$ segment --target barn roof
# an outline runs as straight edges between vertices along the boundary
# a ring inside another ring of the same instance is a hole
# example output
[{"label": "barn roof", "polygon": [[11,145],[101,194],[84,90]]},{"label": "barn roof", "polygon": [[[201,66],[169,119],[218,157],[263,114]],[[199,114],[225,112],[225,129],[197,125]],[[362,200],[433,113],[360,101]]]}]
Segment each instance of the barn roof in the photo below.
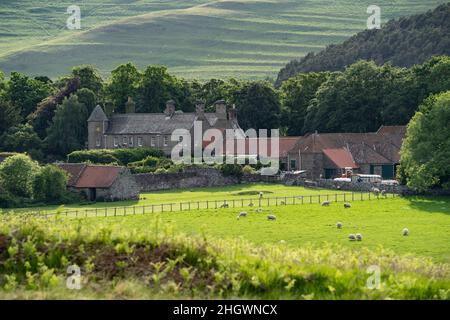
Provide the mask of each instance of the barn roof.
[{"label": "barn roof", "polygon": [[323,149],[323,152],[328,159],[338,168],[358,168],[358,166],[355,162],[352,156],[352,154],[348,150],[344,148],[339,148],[341,149]]},{"label": "barn roof", "polygon": [[66,171],[69,175],[68,186],[78,188],[108,188],[112,186],[112,185],[120,174],[126,168],[118,166],[114,166],[82,164],[66,163],[57,164],[60,168]]}]

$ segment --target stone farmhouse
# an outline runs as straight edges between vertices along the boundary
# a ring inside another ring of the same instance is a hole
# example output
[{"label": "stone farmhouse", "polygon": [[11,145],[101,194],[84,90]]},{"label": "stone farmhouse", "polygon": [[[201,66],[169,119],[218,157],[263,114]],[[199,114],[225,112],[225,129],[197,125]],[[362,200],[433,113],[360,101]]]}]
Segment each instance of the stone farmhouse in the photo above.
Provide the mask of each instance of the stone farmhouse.
[{"label": "stone farmhouse", "polygon": [[195,121],[201,121],[203,132],[208,129],[213,128],[222,130],[229,129],[235,129],[239,132],[242,131],[237,120],[235,108],[227,108],[225,100],[220,100],[215,103],[215,113],[205,113],[205,103],[198,101],[196,104],[196,111],[191,113],[186,113],[175,110],[175,102],[171,100],[167,102],[165,111],[162,113],[136,113],[114,114],[108,117],[99,105],[93,111],[88,120],[88,149],[95,149],[131,148],[136,147],[154,147],[164,151],[165,155],[170,155],[172,149],[179,141],[171,141],[171,134],[176,129],[186,129],[190,131],[192,140],[194,136],[193,131]]},{"label": "stone farmhouse", "polygon": [[56,165],[68,173],[69,178],[67,186],[69,190],[81,193],[90,201],[109,201],[139,199],[140,188],[127,168],[118,166],[107,166],[72,163],[60,163]]},{"label": "stone farmhouse", "polygon": [[[305,176],[311,179],[339,177],[350,169],[355,173],[380,175],[385,179],[391,179],[395,177],[400,158],[400,150],[406,131],[406,126],[382,126],[377,132],[369,133],[315,133],[297,137],[279,137],[279,150],[280,170],[285,171],[304,171]],[[185,113],[175,110],[175,104],[172,100],[167,102],[165,111],[161,113],[138,113],[114,114],[108,117],[99,105],[94,109],[88,120],[88,149],[110,149],[115,148],[154,147],[162,150],[166,155],[170,155],[172,149],[179,141],[171,141],[171,134],[176,129],[188,129],[193,137],[194,121],[201,121],[203,130],[214,128],[224,131],[226,129],[236,129],[239,134],[235,135],[237,139],[245,139],[245,154],[238,154],[237,149],[231,151],[234,156],[258,156],[259,152],[250,151],[250,140],[239,126],[235,108],[227,108],[225,100],[219,100],[214,105],[215,113],[205,113],[205,104],[200,101],[196,103],[196,111],[191,113]],[[266,144],[270,154],[271,144],[268,137]],[[229,155],[230,151],[226,150],[224,141],[223,152]],[[211,141],[202,141],[204,148]]]}]

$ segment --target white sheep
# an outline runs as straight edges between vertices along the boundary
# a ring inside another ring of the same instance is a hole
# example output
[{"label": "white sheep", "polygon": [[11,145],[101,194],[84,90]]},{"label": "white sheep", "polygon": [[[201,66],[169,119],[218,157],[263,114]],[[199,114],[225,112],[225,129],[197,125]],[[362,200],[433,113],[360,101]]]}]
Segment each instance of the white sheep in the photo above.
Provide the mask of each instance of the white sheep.
[{"label": "white sheep", "polygon": [[373,189],[372,187],[372,191],[377,197],[380,193],[380,189],[374,187]]},{"label": "white sheep", "polygon": [[388,196],[387,195],[387,191],[383,189],[382,191],[381,189],[381,195],[384,197]]},{"label": "white sheep", "polygon": [[221,208],[229,208],[229,205],[227,203],[223,203],[220,207]]},{"label": "white sheep", "polygon": [[258,213],[263,212],[263,209],[262,208],[258,208],[254,211]]},{"label": "white sheep", "polygon": [[323,201],[321,205],[324,206],[329,206],[330,205],[330,201],[324,201],[324,203]]},{"label": "white sheep", "polygon": [[402,231],[402,235],[404,236],[408,236],[409,235],[409,231],[408,228],[404,228]]},{"label": "white sheep", "polygon": [[247,212],[244,211],[239,213],[239,217],[247,217]]},{"label": "white sheep", "polygon": [[356,236],[356,240],[358,241],[362,241],[362,235],[359,233],[357,233]]},{"label": "white sheep", "polygon": [[350,234],[348,237],[350,241],[355,241],[356,240],[356,236],[354,234]]},{"label": "white sheep", "polygon": [[280,240],[281,245],[282,244],[285,244],[287,242],[284,240]]},{"label": "white sheep", "polygon": [[268,215],[267,218],[269,221],[273,221],[276,220],[276,216],[274,215]]},{"label": "white sheep", "polygon": [[349,203],[344,203],[344,208],[351,208],[351,204]]},{"label": "white sheep", "polygon": [[342,223],[341,222],[337,222],[336,225],[337,228],[340,229],[342,228]]},{"label": "white sheep", "polygon": [[251,207],[255,206],[254,205],[251,201],[248,206]]},{"label": "white sheep", "polygon": [[259,198],[262,199],[263,197],[263,192],[259,192]]}]

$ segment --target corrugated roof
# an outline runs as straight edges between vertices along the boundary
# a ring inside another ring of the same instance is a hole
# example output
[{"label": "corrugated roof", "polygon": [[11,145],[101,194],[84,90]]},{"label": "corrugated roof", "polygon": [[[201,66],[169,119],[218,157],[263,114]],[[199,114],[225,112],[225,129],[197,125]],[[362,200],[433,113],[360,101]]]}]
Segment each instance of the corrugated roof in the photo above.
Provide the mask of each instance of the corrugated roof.
[{"label": "corrugated roof", "polygon": [[351,153],[346,149],[343,148],[339,149],[324,149],[322,150],[326,157],[335,164],[337,168],[358,168],[358,166],[355,162],[353,158]]}]

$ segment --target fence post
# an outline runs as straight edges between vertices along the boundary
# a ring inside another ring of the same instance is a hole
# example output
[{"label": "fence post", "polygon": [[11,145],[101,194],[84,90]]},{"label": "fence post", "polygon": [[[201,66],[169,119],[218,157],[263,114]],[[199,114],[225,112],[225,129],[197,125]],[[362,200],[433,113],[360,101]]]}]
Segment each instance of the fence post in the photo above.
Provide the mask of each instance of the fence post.
[{"label": "fence post", "polygon": [[152,213],[154,213],[154,205],[152,205]]},{"label": "fence post", "polygon": [[170,210],[172,213],[173,210],[173,206],[172,208],[173,204],[171,202],[170,206]]},{"label": "fence post", "polygon": [[335,202],[337,202],[337,201],[338,197],[337,199],[337,194],[335,194]]},{"label": "fence post", "polygon": [[200,209],[199,202],[200,204],[199,200],[197,203],[197,209],[199,210]]},{"label": "fence post", "polygon": [[181,201],[179,205],[180,207],[180,211],[184,211],[182,209],[182,203]]},{"label": "fence post", "polygon": [[114,216],[116,216],[117,210],[116,212],[117,208],[115,206],[114,209]]},{"label": "fence post", "polygon": [[352,191],[352,201],[354,201],[354,191]]},{"label": "fence post", "polygon": [[291,197],[293,198],[293,205],[295,205],[295,196]]},{"label": "fence post", "polygon": [[371,200],[371,194],[372,193],[368,192],[369,200]]},{"label": "fence post", "polygon": [[346,202],[346,193],[344,193],[344,202]]},{"label": "fence post", "polygon": [[217,200],[215,200],[215,209],[217,209]]},{"label": "fence post", "polygon": [[207,199],[206,204],[207,209],[209,209],[209,199],[208,201]]}]

